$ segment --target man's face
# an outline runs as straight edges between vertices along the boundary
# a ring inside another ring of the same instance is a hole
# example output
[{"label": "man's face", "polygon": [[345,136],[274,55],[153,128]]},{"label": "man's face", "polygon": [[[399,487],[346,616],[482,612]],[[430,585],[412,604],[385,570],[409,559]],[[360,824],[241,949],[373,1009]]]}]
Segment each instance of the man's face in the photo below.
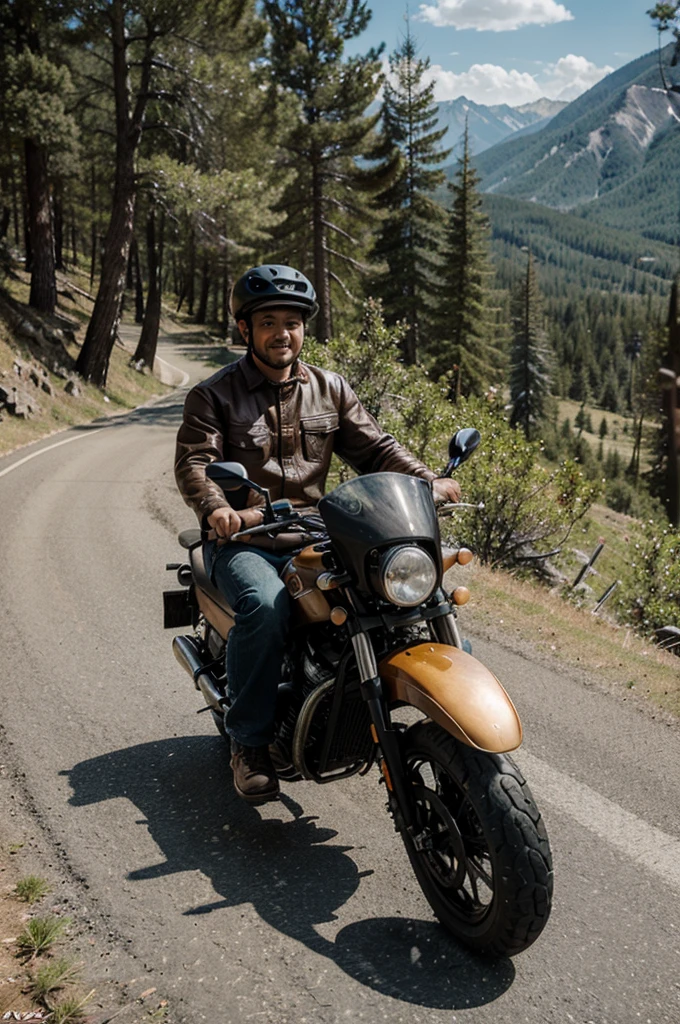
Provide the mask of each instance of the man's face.
[{"label": "man's face", "polygon": [[253,312],[252,317],[252,337],[248,338],[247,324],[241,320],[238,325],[244,337],[252,343],[253,354],[264,364],[274,369],[281,370],[293,364],[300,354],[304,339],[304,323],[301,313],[294,309],[282,307]]}]

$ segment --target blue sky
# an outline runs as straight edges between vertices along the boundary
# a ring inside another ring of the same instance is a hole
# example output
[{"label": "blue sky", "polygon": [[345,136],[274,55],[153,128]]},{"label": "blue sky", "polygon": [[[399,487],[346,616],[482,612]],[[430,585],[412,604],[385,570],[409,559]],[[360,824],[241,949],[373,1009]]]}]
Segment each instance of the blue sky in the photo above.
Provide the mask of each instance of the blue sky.
[{"label": "blue sky", "polygon": [[[657,33],[645,11],[651,6],[650,0],[529,0],[429,0],[425,3],[410,1],[410,21],[422,55],[431,57],[437,99],[452,99],[463,94],[477,102],[517,105],[542,96],[572,100],[608,73],[657,46]],[[387,54],[395,48],[405,28],[406,3],[394,0],[368,0],[374,15],[368,30],[347,49],[353,53],[384,41]]]}]

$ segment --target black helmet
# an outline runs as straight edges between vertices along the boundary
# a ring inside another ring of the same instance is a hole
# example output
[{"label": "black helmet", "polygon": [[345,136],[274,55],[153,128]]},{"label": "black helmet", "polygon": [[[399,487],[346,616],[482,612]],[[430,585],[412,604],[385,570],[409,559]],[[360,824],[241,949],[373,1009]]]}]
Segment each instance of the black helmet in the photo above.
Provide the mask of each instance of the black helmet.
[{"label": "black helmet", "polygon": [[291,306],[301,310],[309,316],[314,316],[318,310],[315,291],[309,280],[300,272],[291,267],[283,265],[263,265],[249,269],[234,285],[231,294],[230,307],[232,315],[237,322],[256,310],[278,306]]}]

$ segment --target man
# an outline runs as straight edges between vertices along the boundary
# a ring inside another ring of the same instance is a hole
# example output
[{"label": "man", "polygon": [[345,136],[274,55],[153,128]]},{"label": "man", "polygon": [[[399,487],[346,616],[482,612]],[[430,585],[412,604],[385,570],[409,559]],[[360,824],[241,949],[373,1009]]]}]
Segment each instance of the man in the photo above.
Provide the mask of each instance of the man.
[{"label": "man", "polygon": [[303,274],[287,266],[269,265],[252,268],[234,284],[230,310],[248,347],[247,354],[192,389],[186,399],[183,423],[178,433],[175,469],[178,488],[205,528],[211,527],[216,539],[205,546],[206,565],[214,581],[235,611],[235,625],[228,637],[226,661],[230,706],[224,721],[232,742],[232,763],[236,793],[253,804],[279,797],[279,785],[267,748],[273,737],[275,705],[291,604],[279,572],[290,556],[238,541],[229,544],[232,535],[263,522],[261,497],[249,490],[245,508],[229,502],[220,488],[205,476],[205,466],[214,461],[237,461],[244,465],[251,480],[269,489],[272,499],[287,498],[296,506],[315,506],[322,496],[333,452],[359,472],[395,471],[431,480],[437,498],[459,501],[460,489],[454,480],[440,479],[382,430],[341,376],[300,362],[306,322],[317,310],[315,290]]}]

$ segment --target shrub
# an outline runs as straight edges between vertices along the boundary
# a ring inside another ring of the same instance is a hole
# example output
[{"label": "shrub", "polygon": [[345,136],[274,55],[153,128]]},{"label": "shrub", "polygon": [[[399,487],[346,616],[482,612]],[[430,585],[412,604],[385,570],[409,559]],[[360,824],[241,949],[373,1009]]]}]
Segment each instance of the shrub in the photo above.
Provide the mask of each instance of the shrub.
[{"label": "shrub", "polygon": [[343,337],[323,346],[311,341],[304,352],[307,361],[343,373],[364,404],[410,451],[438,473],[445,466],[449,439],[458,428],[473,426],[482,432],[482,444],[459,474],[465,501],[484,504],[484,510],[455,513],[451,523],[443,524],[445,532],[455,529],[456,537],[471,545],[483,561],[496,565],[535,564],[526,559],[537,550],[545,552],[565,541],[574,523],[583,516],[598,493],[599,485],[588,481],[581,467],[569,460],[550,470],[541,464],[542,442],[529,442],[507,422],[502,406],[493,399],[463,399],[454,405],[446,399],[447,389],[442,382],[433,382],[421,367],[405,366],[400,360],[401,326],[385,327],[379,303],[367,302],[364,323],[359,339]]},{"label": "shrub", "polygon": [[619,600],[619,607],[627,619],[649,634],[657,628],[669,625],[680,627],[680,531],[662,527],[651,519],[646,526],[644,539],[636,545],[636,556]]}]

